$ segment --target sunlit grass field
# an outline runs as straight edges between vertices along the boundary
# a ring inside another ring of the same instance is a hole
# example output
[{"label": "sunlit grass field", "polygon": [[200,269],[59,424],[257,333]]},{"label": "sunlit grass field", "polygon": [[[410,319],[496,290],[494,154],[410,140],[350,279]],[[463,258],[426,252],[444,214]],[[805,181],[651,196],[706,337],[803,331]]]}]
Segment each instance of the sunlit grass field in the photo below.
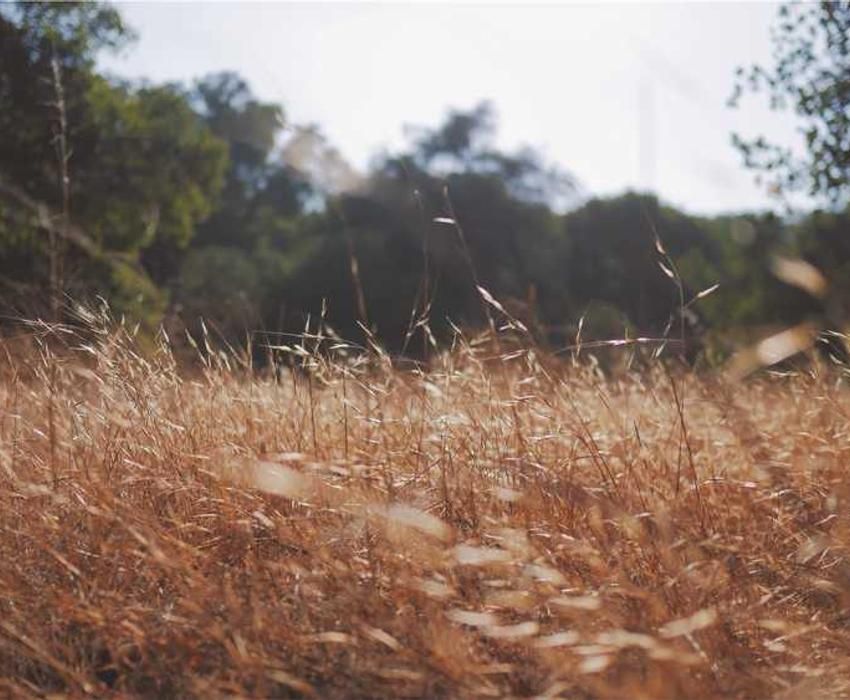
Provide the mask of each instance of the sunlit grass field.
[{"label": "sunlit grass field", "polygon": [[760,375],[736,384],[718,374],[695,375],[669,360],[603,374],[587,355],[557,359],[531,349],[463,339],[424,366],[399,366],[377,350],[348,355],[344,346],[308,337],[275,352],[290,359],[275,372],[257,367],[238,353],[201,349],[195,368],[176,362],[166,337],[142,351],[128,330],[115,326],[85,331],[34,326],[29,351],[6,351],[0,395],[0,697],[24,697],[605,698],[846,698],[850,684],[850,478],[850,396],[841,372],[816,367],[790,375]]}]

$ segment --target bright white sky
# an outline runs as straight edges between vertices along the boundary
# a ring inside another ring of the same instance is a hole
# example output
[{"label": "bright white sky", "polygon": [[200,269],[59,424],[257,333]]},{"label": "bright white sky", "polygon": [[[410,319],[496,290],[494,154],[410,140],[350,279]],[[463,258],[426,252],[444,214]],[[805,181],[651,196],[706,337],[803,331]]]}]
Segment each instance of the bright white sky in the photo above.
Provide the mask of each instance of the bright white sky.
[{"label": "bright white sky", "polygon": [[469,108],[484,98],[494,101],[499,121],[498,145],[508,149],[525,143],[540,148],[549,159],[571,171],[589,194],[610,195],[630,188],[655,190],[668,202],[698,214],[767,207],[771,203],[730,143],[730,132],[761,133],[788,141],[794,134],[790,117],[769,112],[764,99],[749,97],[737,111],[726,107],[738,65],[770,61],[769,27],[777,11],[774,3],[612,3],[544,5],[248,3],[121,3],[122,14],[140,34],[140,41],[119,57],[104,57],[102,67],[122,76],[183,81],[228,68],[244,76],[259,97],[281,103],[293,123],[316,122],[350,162],[362,170],[378,149],[404,144],[404,125],[436,126],[449,108]]}]

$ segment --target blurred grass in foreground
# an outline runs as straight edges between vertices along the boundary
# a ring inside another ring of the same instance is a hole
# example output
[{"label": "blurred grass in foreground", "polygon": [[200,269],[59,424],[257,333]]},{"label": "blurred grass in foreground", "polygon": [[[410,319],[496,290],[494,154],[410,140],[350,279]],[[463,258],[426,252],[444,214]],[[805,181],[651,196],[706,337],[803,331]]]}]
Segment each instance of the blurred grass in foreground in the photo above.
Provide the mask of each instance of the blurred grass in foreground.
[{"label": "blurred grass in foreground", "polygon": [[657,362],[645,371],[606,378],[591,364],[540,356],[533,351],[457,338],[452,350],[434,358],[428,370],[395,368],[379,350],[355,355],[343,344],[308,336],[286,350],[296,359],[276,372],[257,370],[237,354],[203,350],[200,370],[180,370],[163,336],[154,352],[139,352],[130,331],[104,324],[83,335],[71,328],[38,326],[29,352],[8,353],[0,390],[0,691],[10,696],[293,697],[843,698],[850,684],[848,479],[850,421],[846,380],[836,372],[762,376],[737,385],[718,377],[698,377]]}]

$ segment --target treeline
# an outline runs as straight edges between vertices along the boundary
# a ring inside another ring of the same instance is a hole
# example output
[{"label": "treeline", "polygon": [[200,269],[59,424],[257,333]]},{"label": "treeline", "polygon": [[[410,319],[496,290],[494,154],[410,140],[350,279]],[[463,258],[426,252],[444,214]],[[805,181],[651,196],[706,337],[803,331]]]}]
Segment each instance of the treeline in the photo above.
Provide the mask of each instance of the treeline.
[{"label": "treeline", "polygon": [[[440,344],[450,336],[452,325],[471,329],[483,325],[482,287],[543,342],[556,346],[571,343],[581,326],[582,337],[660,336],[681,324],[682,305],[687,305],[687,326],[710,358],[769,327],[814,320],[821,327],[842,327],[850,300],[850,212],[816,212],[792,222],[767,213],[695,218],[638,193],[587,201],[563,214],[557,205],[576,193],[574,180],[528,149],[507,153],[493,146],[494,117],[486,104],[468,112],[452,112],[437,128],[421,128],[402,152],[380,154],[365,174],[356,173],[315,127],[288,126],[282,106],[260,101],[240,77],[231,73],[211,75],[190,85],[133,84],[100,74],[95,61],[99,51],[120,48],[133,38],[117,10],[104,4],[0,5],[0,296],[6,317],[63,317],[70,301],[107,301],[114,312],[137,320],[150,332],[163,322],[196,331],[201,317],[213,332],[241,345],[245,338],[303,331],[308,320],[322,318],[343,337],[360,340],[368,328],[392,352],[421,353],[425,343]],[[820,299],[776,278],[775,255],[808,260],[831,282]],[[690,304],[697,293],[719,284],[716,291]]]}]

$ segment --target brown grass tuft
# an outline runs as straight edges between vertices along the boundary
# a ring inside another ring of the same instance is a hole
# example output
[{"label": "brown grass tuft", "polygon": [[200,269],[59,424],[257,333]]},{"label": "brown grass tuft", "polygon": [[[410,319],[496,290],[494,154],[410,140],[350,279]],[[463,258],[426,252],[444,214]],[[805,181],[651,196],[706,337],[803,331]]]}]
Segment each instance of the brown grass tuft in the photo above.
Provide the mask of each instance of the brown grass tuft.
[{"label": "brown grass tuft", "polygon": [[164,341],[155,352],[143,354],[120,327],[84,342],[68,331],[76,350],[54,355],[47,347],[10,361],[0,385],[0,695],[18,696],[271,697],[838,698],[850,693],[850,561],[848,392],[842,380],[808,375],[758,378],[737,386],[715,377],[671,376],[661,364],[643,373],[605,379],[593,369],[512,350],[509,359],[486,356],[488,344],[460,343],[425,372],[393,369],[385,356],[333,361],[302,343],[294,367],[263,375],[235,359],[209,353],[200,372],[181,372]]}]

